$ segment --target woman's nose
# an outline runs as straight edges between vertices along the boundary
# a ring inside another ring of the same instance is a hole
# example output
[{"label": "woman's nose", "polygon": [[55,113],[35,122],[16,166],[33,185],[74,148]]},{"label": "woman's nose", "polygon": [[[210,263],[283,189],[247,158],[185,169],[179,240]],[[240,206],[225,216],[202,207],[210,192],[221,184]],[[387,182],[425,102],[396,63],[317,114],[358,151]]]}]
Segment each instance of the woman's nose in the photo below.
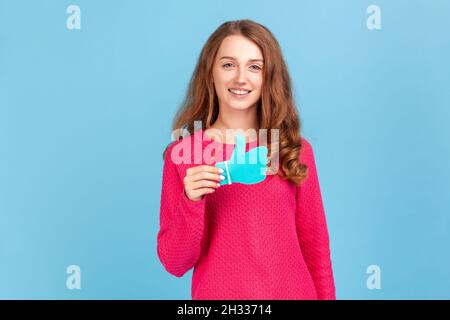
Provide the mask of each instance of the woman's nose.
[{"label": "woman's nose", "polygon": [[240,68],[237,70],[237,74],[236,77],[237,77],[236,81],[240,83],[245,83],[246,75],[246,70],[244,68]]}]

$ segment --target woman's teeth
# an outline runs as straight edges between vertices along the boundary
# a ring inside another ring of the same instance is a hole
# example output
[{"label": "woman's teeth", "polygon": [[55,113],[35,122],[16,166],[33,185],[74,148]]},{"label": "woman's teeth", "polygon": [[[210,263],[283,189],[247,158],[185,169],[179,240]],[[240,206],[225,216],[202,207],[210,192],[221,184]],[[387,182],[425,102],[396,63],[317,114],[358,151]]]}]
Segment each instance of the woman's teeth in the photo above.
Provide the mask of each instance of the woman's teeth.
[{"label": "woman's teeth", "polygon": [[246,90],[241,90],[227,89],[231,92],[238,95],[244,95],[249,93],[252,91]]}]

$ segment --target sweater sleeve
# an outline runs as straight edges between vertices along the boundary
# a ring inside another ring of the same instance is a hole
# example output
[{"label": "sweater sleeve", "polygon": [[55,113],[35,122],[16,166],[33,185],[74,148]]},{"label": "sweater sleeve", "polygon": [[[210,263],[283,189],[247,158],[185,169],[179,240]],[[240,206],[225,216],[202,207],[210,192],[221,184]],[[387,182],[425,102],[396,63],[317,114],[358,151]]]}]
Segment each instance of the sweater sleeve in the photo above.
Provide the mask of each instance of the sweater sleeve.
[{"label": "sweater sleeve", "polygon": [[317,172],[312,147],[306,139],[302,138],[302,145],[300,158],[302,164],[306,164],[308,168],[308,177],[297,188],[296,227],[300,245],[304,258],[314,282],[318,300],[335,300],[335,290],[330,253],[329,238]]},{"label": "sweater sleeve", "polygon": [[178,277],[182,276],[195,265],[200,255],[204,224],[205,200],[204,196],[200,201],[192,201],[185,195],[183,181],[186,169],[184,164],[176,165],[171,159],[171,152],[173,145],[167,151],[164,163],[162,178],[162,183],[160,209],[160,228],[157,237],[157,253],[160,261],[168,272]]}]

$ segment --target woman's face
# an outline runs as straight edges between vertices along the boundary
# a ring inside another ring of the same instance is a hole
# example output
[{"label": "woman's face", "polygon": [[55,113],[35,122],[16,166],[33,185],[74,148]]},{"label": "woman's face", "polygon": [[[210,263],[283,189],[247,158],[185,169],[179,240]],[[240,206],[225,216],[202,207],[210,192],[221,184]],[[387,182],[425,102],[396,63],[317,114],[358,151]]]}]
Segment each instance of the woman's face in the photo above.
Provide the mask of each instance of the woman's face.
[{"label": "woman's face", "polygon": [[215,88],[219,101],[220,108],[229,108],[237,110],[243,110],[252,107],[257,103],[261,96],[263,77],[263,56],[258,46],[250,40],[240,35],[232,35],[226,37],[222,42],[217,54],[213,69],[213,79]]}]

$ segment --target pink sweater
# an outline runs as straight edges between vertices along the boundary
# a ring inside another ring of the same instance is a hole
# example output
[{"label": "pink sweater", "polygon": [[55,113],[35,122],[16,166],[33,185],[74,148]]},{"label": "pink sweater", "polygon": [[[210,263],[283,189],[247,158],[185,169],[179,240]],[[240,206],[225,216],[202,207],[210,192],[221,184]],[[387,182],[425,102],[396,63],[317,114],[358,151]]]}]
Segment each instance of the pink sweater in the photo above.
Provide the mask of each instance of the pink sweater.
[{"label": "pink sweater", "polygon": [[[215,148],[214,163],[230,158],[234,145],[224,144],[212,141],[200,130],[194,134],[173,143],[168,148],[164,164],[160,209],[160,229],[157,236],[157,251],[159,259],[168,272],[178,277],[182,276],[193,267],[191,299],[252,300],[335,299],[335,290],[329,244],[329,237],[312,147],[306,139],[302,138],[303,147],[300,156],[301,162],[309,167],[309,177],[298,187],[276,175],[268,175],[264,181],[250,185],[236,183],[221,186],[198,201],[193,201],[185,196],[183,181],[187,168],[201,164],[175,164],[171,155],[173,150],[177,152],[186,143],[192,146],[191,162],[202,153],[207,146]],[[247,151],[258,145],[252,142],[246,145]],[[207,163],[201,158],[202,164]]]}]

